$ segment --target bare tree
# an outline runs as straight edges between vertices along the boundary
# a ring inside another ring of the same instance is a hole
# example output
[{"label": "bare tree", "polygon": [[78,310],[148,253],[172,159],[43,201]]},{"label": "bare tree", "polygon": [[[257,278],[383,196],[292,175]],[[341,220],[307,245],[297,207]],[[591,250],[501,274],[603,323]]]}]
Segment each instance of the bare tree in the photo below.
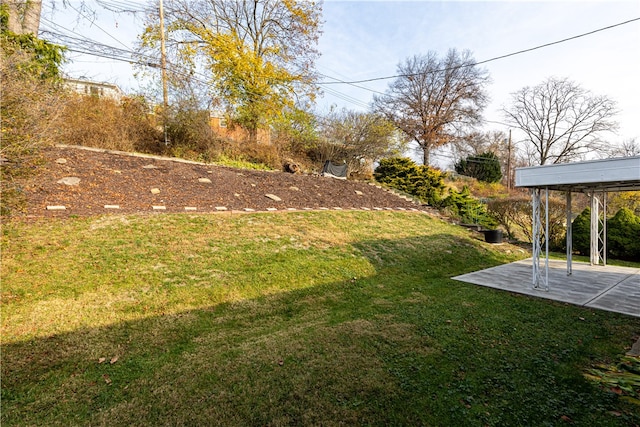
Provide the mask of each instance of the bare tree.
[{"label": "bare tree", "polygon": [[373,163],[384,157],[401,154],[406,148],[403,139],[398,137],[398,131],[392,124],[379,114],[359,112],[344,109],[339,110],[333,110],[325,117],[319,119],[319,131],[321,136],[317,149],[320,162],[324,164],[324,160],[345,161],[348,165],[349,173],[364,176],[372,173]]},{"label": "bare tree", "polygon": [[505,163],[508,155],[508,137],[504,131],[497,131],[495,130],[486,132],[472,131],[461,135],[453,140],[451,148],[456,160],[472,155],[478,155],[484,152],[493,152],[502,160],[504,157]]},{"label": "bare tree", "polygon": [[588,152],[601,151],[600,134],[617,130],[617,123],[611,119],[617,112],[615,102],[607,97],[594,95],[577,84],[565,78],[560,79],[551,77],[535,87],[525,87],[512,94],[512,107],[503,109],[507,121],[524,132],[527,137],[525,141],[530,164],[553,164],[560,163],[584,156]]},{"label": "bare tree", "polygon": [[618,145],[612,145],[611,148],[607,154],[608,157],[625,157],[640,156],[640,144],[635,138],[631,138],[624,141]]},{"label": "bare tree", "polygon": [[415,141],[423,152],[423,163],[429,165],[431,150],[449,143],[453,140],[455,134],[479,122],[482,112],[488,101],[484,88],[489,81],[488,72],[477,67],[470,51],[466,50],[461,53],[451,48],[443,59],[439,59],[436,52],[431,51],[424,55],[417,55],[398,65],[398,77],[392,82],[384,95],[374,97],[374,109],[396,125],[410,140]]}]

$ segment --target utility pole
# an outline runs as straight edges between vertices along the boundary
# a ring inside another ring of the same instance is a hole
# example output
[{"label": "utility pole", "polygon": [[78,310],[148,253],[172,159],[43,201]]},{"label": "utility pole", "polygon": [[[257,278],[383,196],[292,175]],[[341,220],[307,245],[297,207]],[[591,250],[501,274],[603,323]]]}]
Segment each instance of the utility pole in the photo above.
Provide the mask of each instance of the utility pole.
[{"label": "utility pole", "polygon": [[507,170],[507,186],[508,190],[511,190],[511,166],[512,148],[512,144],[511,129],[509,129],[508,149]]},{"label": "utility pole", "polygon": [[159,0],[159,17],[160,21],[161,43],[161,71],[162,75],[163,97],[163,127],[164,133],[165,145],[168,145],[167,124],[168,102],[168,88],[167,84],[166,61],[165,35],[164,20],[163,0]]}]

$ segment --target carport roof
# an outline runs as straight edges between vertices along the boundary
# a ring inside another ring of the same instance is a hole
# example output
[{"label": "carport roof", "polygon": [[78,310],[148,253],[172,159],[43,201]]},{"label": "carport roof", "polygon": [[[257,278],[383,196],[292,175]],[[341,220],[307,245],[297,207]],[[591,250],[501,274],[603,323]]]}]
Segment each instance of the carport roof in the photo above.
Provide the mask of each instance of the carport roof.
[{"label": "carport roof", "polygon": [[516,187],[533,188],[547,188],[552,190],[569,191],[631,191],[640,190],[640,156],[617,158],[570,163],[518,168],[515,175]]}]

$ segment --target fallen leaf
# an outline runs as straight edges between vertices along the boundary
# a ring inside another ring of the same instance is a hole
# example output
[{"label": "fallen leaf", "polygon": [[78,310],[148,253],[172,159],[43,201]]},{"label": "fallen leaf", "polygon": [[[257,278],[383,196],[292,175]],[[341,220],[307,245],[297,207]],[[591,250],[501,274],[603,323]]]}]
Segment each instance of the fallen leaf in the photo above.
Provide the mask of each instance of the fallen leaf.
[{"label": "fallen leaf", "polygon": [[278,363],[281,367],[282,366],[284,365],[284,361],[283,360],[279,360]]},{"label": "fallen leaf", "polygon": [[564,415],[560,417],[562,418],[561,419],[566,422],[573,422],[571,418],[565,415]]},{"label": "fallen leaf", "polygon": [[110,364],[113,364],[117,362],[118,360],[118,356],[114,356],[110,361]]},{"label": "fallen leaf", "polygon": [[100,364],[105,362],[106,360],[106,358],[102,357],[100,359],[99,357],[98,363]]},{"label": "fallen leaf", "polygon": [[104,374],[102,376],[105,382],[105,383],[110,385],[112,382],[112,381],[109,376],[110,375]]}]

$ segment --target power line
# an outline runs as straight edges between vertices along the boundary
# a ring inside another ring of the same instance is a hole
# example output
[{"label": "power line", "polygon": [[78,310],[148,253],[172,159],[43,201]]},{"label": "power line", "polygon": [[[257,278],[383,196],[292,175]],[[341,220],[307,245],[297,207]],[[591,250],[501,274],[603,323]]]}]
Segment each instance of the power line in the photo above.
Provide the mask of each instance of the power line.
[{"label": "power line", "polygon": [[326,92],[342,100],[363,108],[368,108],[369,106],[368,104],[363,101],[357,99],[345,94],[331,88],[323,88]]},{"label": "power line", "polygon": [[354,84],[359,82],[350,82],[339,79],[322,73],[317,73],[322,76],[336,81],[332,82],[320,82],[316,83],[319,85],[332,84],[340,83],[341,84],[347,84],[351,86],[371,92],[383,95],[385,95],[385,93],[372,89],[362,86],[356,84]]},{"label": "power line", "polygon": [[144,8],[141,8],[141,5],[131,2],[112,0],[96,0],[96,3],[105,9],[117,13],[142,13],[146,11]]},{"label": "power line", "polygon": [[[590,35],[624,25],[640,20],[640,16],[629,20],[608,26],[574,36],[522,50],[495,57],[485,60],[469,64],[464,64],[459,66],[437,70],[430,71],[429,73],[433,73],[446,71],[461,68],[471,67],[495,61],[517,55],[540,49],[569,41]],[[410,77],[420,75],[424,73],[415,73],[411,74],[402,74],[396,75],[359,80],[347,81],[321,82],[317,84],[346,84],[353,85],[357,84],[403,77]],[[359,87],[363,89],[370,90],[363,87]]]},{"label": "power line", "polygon": [[108,32],[98,25],[93,20],[88,17],[80,10],[76,9],[71,3],[67,4],[74,10],[82,17],[87,20],[94,26],[104,33],[112,39],[117,42],[121,45],[128,49],[129,47],[124,43]]}]

